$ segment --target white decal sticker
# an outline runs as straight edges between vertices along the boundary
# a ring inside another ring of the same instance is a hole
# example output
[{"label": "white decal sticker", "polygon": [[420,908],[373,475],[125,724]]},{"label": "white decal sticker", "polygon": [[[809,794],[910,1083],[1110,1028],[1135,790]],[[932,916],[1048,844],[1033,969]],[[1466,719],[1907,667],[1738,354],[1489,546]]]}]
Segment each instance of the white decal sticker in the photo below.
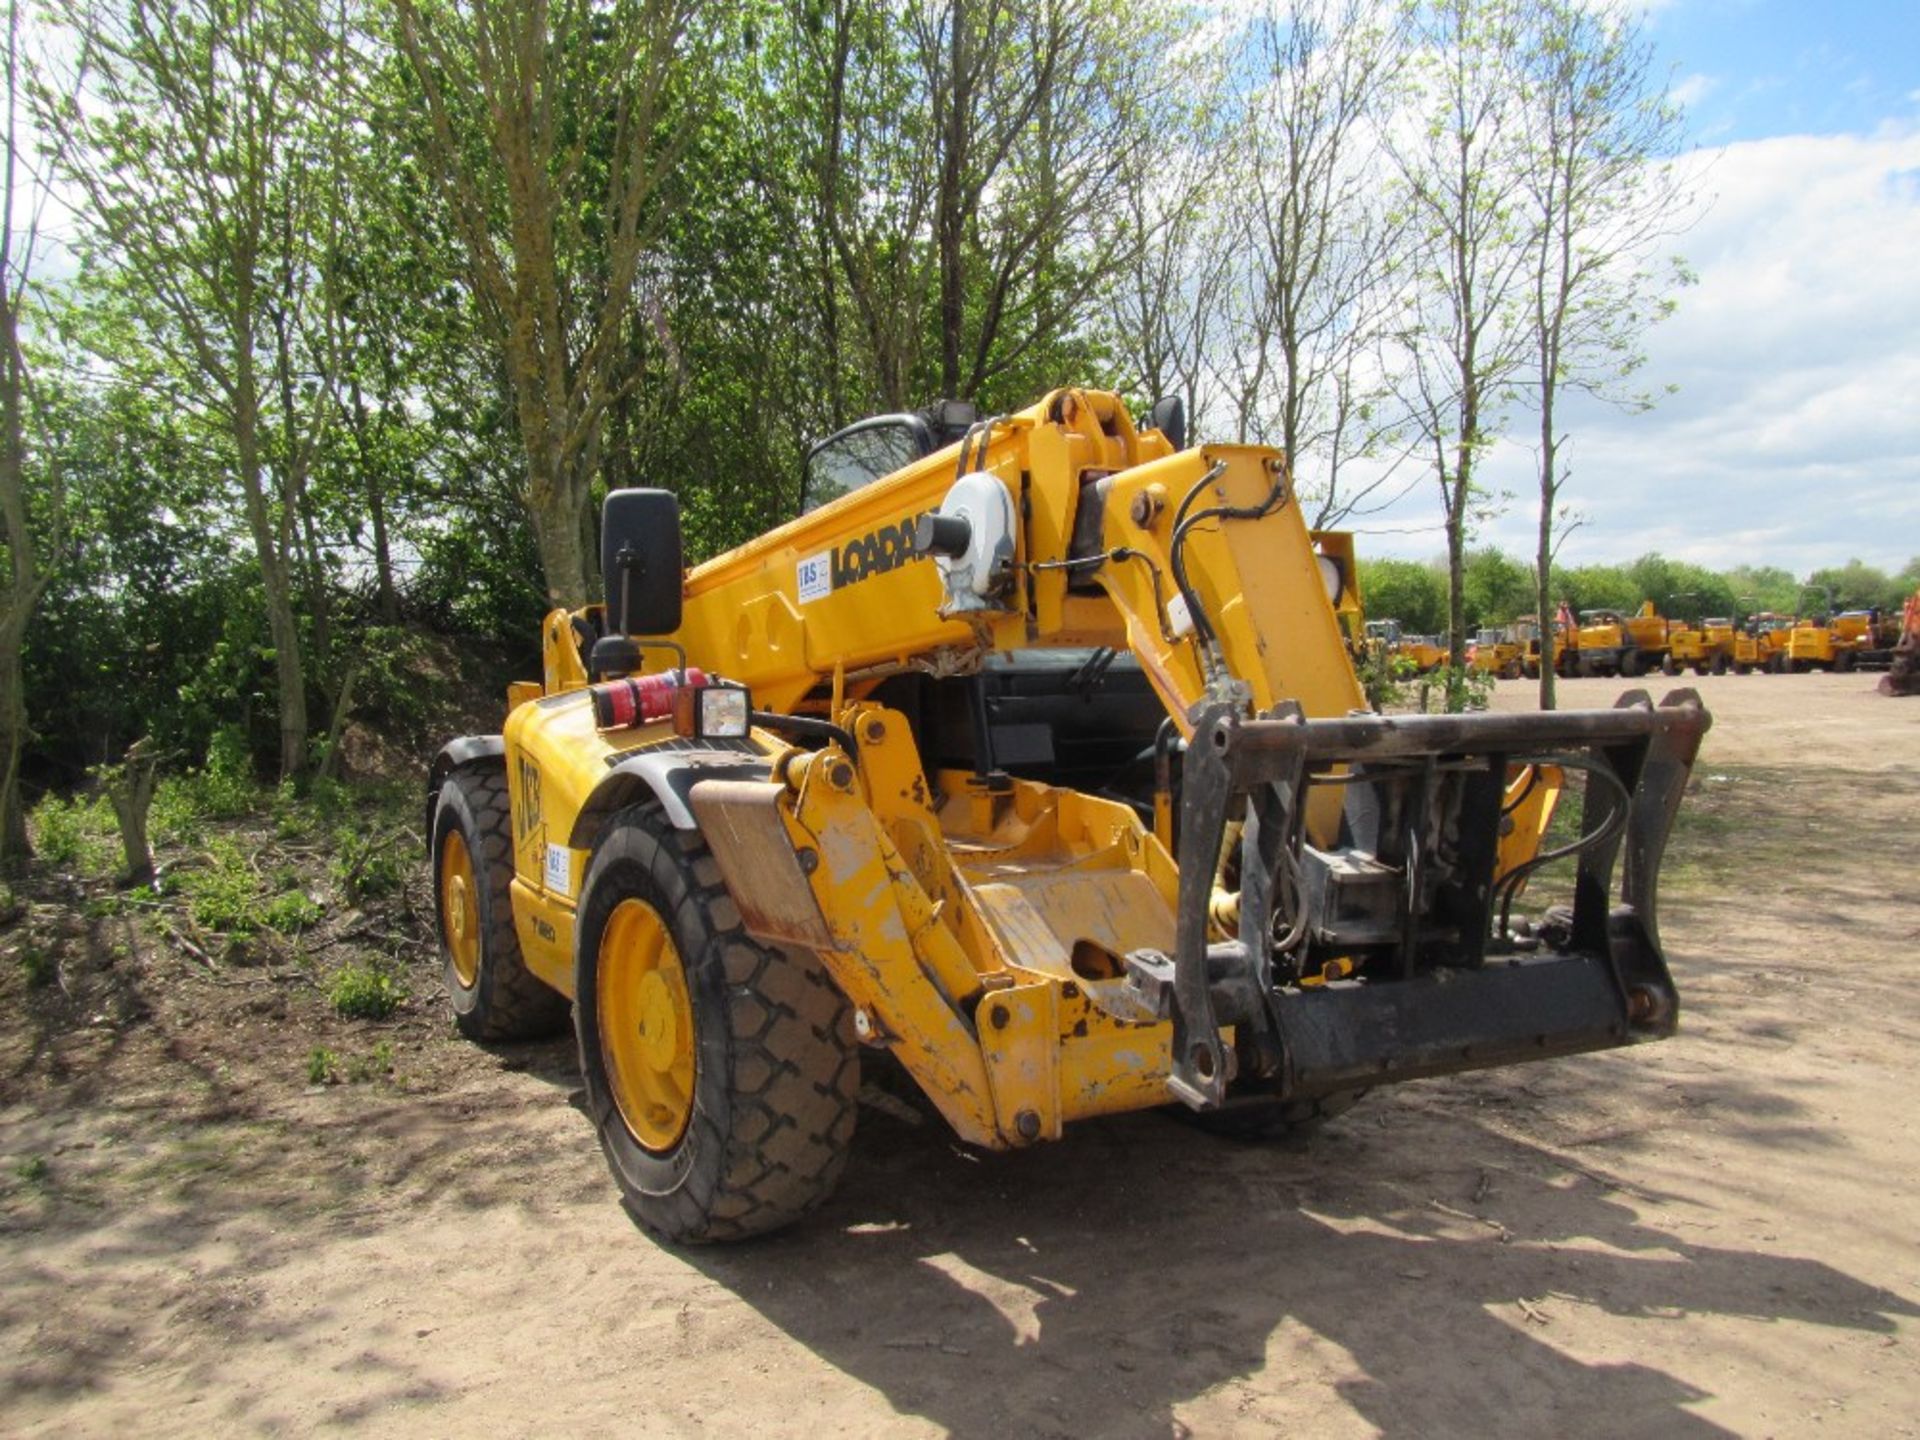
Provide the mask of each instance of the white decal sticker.
[{"label": "white decal sticker", "polygon": [[799,560],[796,568],[798,599],[802,604],[831,595],[832,590],[832,551],[828,550]]},{"label": "white decal sticker", "polygon": [[545,858],[545,887],[550,891],[561,896],[570,896],[571,876],[571,852],[566,846],[547,844]]}]

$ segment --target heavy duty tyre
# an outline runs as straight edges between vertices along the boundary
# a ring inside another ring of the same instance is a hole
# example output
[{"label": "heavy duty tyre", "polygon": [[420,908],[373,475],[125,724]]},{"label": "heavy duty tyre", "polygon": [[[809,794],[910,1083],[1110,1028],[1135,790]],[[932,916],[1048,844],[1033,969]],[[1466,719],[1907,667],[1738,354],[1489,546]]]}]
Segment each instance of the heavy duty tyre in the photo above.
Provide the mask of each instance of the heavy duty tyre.
[{"label": "heavy duty tyre", "polygon": [[1753,667],[1747,663],[1735,662],[1733,667],[1735,674],[1744,676],[1751,673]]},{"label": "heavy duty tyre", "polygon": [[747,936],[715,862],[698,833],[675,830],[655,805],[624,810],[608,823],[586,873],[575,937],[575,1023],[588,1107],[628,1211],[645,1227],[675,1242],[738,1240],[789,1225],[831,1194],[844,1167],[855,1125],[859,1071],[851,1009],[813,955],[764,946]]},{"label": "heavy duty tyre", "polygon": [[560,1032],[567,1019],[567,1000],[526,969],[512,919],[509,886],[512,876],[511,820],[504,772],[496,763],[456,768],[442,786],[435,809],[432,842],[434,890],[445,982],[458,1029],[475,1040],[533,1039]]},{"label": "heavy duty tyre", "polygon": [[1836,655],[1832,668],[1835,672],[1842,673],[1850,672],[1854,668],[1856,657],[1853,651],[1840,651]]},{"label": "heavy duty tyre", "polygon": [[1723,675],[1727,673],[1729,666],[1729,661],[1725,653],[1717,654],[1712,663],[1712,674],[1717,675]]},{"label": "heavy duty tyre", "polygon": [[1636,649],[1623,650],[1619,663],[1619,675],[1625,678],[1637,678],[1642,672],[1643,666],[1640,652]]},{"label": "heavy duty tyre", "polygon": [[1200,1112],[1181,1106],[1173,1107],[1173,1112],[1188,1123],[1209,1134],[1246,1142],[1274,1141],[1303,1136],[1356,1105],[1368,1091],[1363,1088],[1311,1099],[1282,1100],[1249,1094],[1230,1096],[1226,1105],[1219,1110]]},{"label": "heavy duty tyre", "polygon": [[1538,663],[1530,661],[1524,663],[1523,668],[1524,677],[1530,680],[1537,680],[1540,675],[1540,667]]},{"label": "heavy duty tyre", "polygon": [[[1661,659],[1661,669],[1663,674],[1670,677],[1679,675],[1681,668],[1679,662],[1678,663],[1670,653]],[[1699,673],[1705,674],[1704,667],[1697,667]]]}]

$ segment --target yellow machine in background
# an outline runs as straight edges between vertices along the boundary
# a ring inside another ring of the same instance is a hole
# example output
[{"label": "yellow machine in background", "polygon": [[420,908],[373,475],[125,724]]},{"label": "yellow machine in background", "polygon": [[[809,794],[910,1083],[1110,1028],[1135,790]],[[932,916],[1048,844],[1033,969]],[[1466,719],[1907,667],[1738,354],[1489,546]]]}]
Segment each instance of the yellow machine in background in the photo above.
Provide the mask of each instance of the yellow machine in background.
[{"label": "yellow machine in background", "polygon": [[1735,637],[1732,663],[1736,673],[1744,675],[1753,671],[1778,672],[1784,669],[1785,649],[1794,622],[1792,618],[1769,612],[1758,612],[1750,617]]},{"label": "yellow machine in background", "polygon": [[1522,674],[1523,645],[1510,629],[1489,627],[1480,629],[1468,646],[1465,657],[1469,666],[1502,679],[1519,679]]},{"label": "yellow machine in background", "polygon": [[1668,675],[1677,674],[1682,668],[1691,667],[1696,675],[1724,674],[1734,662],[1737,629],[1732,619],[1724,617],[1707,617],[1696,624],[1676,623],[1669,636],[1669,651],[1663,668]]},{"label": "yellow machine in background", "polygon": [[[1333,593],[1277,452],[1249,446],[1186,445],[1178,409],[1162,405],[1141,425],[1112,394],[1064,389],[1013,415],[977,419],[955,405],[867,421],[821,443],[809,457],[808,498],[835,497],[766,535],[684,573],[674,496],[633,489],[608,495],[601,546],[610,602],[546,618],[544,679],[514,686],[502,733],[454,740],[432,762],[426,808],[447,985],[461,1030],[492,1040],[545,1032],[572,1010],[588,1110],[626,1204],[647,1227],[681,1242],[739,1238],[790,1223],[829,1195],[850,1150],[862,1051],[889,1051],[963,1142],[994,1150],[1038,1144],[1085,1117],[1172,1104],[1254,1129],[1281,1131],[1391,1081],[1622,1045],[1672,1033],[1679,1003],[1658,942],[1656,892],[1662,849],[1708,717],[1690,692],[1593,711],[1384,717],[1366,712]],[[1540,926],[1516,916],[1516,899],[1540,865],[1562,855],[1579,867],[1572,908]],[[1554,851],[1539,846],[1558,794],[1584,786],[1581,836]]]},{"label": "yellow machine in background", "polygon": [[1333,602],[1337,621],[1351,657],[1357,665],[1368,656],[1368,634],[1353,537],[1349,532],[1315,530],[1310,536],[1324,588]]}]

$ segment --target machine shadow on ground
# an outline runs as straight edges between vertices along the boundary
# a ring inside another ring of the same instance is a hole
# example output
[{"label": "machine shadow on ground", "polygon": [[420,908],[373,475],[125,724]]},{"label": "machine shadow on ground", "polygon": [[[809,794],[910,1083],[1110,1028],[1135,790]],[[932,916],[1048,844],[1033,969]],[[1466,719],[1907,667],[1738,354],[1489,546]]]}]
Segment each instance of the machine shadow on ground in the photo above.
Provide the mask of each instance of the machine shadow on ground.
[{"label": "machine shadow on ground", "polygon": [[[1091,1123],[1057,1147],[1015,1156],[969,1156],[937,1131],[866,1111],[848,1183],[822,1216],[794,1233],[751,1246],[685,1252],[687,1259],[808,1349],[883,1395],[898,1413],[923,1417],[956,1434],[1180,1434],[1182,1403],[1257,1376],[1233,1401],[1249,1424],[1284,1423],[1290,1378],[1333,1383],[1359,1419],[1383,1435],[1592,1431],[1669,1436],[1726,1434],[1686,1408],[1704,1395],[1647,1357],[1639,1363],[1584,1362],[1553,1344],[1551,1312],[1579,1306],[1677,1322],[1694,1313],[1807,1322],[1885,1334],[1920,1306],[1817,1261],[1693,1243],[1637,1219],[1632,1203],[1539,1149],[1467,1122],[1444,1120],[1409,1167],[1366,1133],[1377,1123],[1365,1104],[1308,1149],[1231,1145],[1152,1114]],[[1455,1193],[1463,1162],[1489,1167],[1499,1176],[1480,1210],[1415,1198]]]}]

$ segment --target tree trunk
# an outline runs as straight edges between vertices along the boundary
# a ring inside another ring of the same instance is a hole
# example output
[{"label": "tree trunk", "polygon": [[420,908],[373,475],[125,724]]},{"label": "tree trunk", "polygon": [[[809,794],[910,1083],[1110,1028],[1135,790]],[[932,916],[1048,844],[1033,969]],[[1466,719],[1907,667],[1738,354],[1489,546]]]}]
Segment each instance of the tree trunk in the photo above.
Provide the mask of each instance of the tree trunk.
[{"label": "tree trunk", "polygon": [[1539,708],[1545,712],[1557,708],[1556,673],[1553,660],[1557,628],[1551,597],[1551,571],[1554,506],[1557,491],[1556,450],[1553,432],[1553,390],[1549,386],[1543,390],[1541,425],[1541,501],[1536,558],[1536,612],[1541,634],[1541,661],[1539,679]]},{"label": "tree trunk", "polygon": [[153,881],[155,870],[147,833],[147,822],[157,782],[158,757],[143,738],[131,746],[122,762],[113,768],[107,783],[107,793],[116,815],[121,835],[125,862],[124,883],[130,886],[147,884]]},{"label": "tree trunk", "polygon": [[8,597],[6,618],[0,622],[0,768],[0,867],[16,874],[33,854],[26,824],[20,770],[27,732],[22,665],[23,636],[31,600],[23,601],[17,590]]},{"label": "tree trunk", "polygon": [[275,654],[280,740],[279,772],[282,779],[305,777],[308,722],[300,637],[293,606],[287,557],[279,542],[266,497],[258,433],[258,395],[250,350],[243,342],[235,364],[234,431],[248,519],[262,573],[270,635]]}]

